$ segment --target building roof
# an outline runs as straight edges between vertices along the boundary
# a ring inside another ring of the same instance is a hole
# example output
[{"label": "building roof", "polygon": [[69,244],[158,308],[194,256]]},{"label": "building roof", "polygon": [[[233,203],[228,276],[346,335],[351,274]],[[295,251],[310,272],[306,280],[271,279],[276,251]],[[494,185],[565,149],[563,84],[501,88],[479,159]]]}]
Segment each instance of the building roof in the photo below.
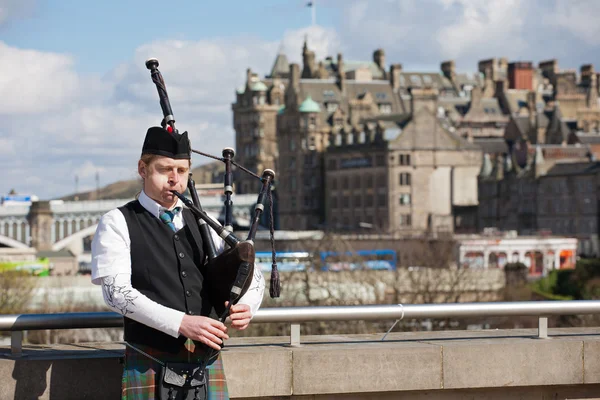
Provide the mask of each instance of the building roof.
[{"label": "building roof", "polygon": [[272,68],[269,77],[285,77],[289,75],[289,63],[286,55],[282,53],[278,53],[278,54],[275,60]]},{"label": "building roof", "polygon": [[249,88],[253,91],[265,91],[265,93],[268,89],[268,87],[261,81],[259,81],[255,83]]},{"label": "building roof", "polygon": [[310,95],[301,103],[302,104],[298,107],[300,112],[309,113],[320,113],[321,109],[318,103],[313,100],[312,99]]},{"label": "building roof", "polygon": [[501,154],[508,153],[508,147],[504,138],[473,138],[473,143],[481,148],[482,152],[485,154]]},{"label": "building roof", "polygon": [[575,134],[580,143],[585,144],[600,144],[600,134],[596,133],[579,132],[575,133]]},{"label": "building roof", "polygon": [[588,175],[598,173],[600,170],[600,162],[567,162],[557,163],[548,170],[545,176],[554,176],[577,175]]},{"label": "building roof", "polygon": [[467,141],[444,127],[437,116],[430,110],[425,107],[419,109],[413,114],[399,135],[390,144],[392,148],[407,149],[436,150],[476,150],[480,151],[480,148],[474,144]]}]

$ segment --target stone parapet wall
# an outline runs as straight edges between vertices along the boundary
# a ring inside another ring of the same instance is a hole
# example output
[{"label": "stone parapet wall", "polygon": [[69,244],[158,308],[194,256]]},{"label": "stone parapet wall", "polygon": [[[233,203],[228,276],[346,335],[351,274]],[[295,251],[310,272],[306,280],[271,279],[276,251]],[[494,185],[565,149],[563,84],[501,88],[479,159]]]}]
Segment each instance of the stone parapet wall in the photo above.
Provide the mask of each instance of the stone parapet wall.
[{"label": "stone parapet wall", "polygon": [[[289,337],[239,338],[229,340],[222,354],[231,398],[242,399],[414,399],[443,400],[519,398],[523,400],[549,398],[556,399],[593,399],[600,393],[600,330],[596,328],[550,329],[550,339],[536,339],[536,330],[499,330],[392,333],[382,342],[382,334],[319,336],[303,337],[300,347],[289,347]],[[0,346],[0,399],[103,399],[118,398],[121,378],[123,345],[115,343],[88,343],[75,346],[24,346],[24,357],[12,358],[8,348]]]}]

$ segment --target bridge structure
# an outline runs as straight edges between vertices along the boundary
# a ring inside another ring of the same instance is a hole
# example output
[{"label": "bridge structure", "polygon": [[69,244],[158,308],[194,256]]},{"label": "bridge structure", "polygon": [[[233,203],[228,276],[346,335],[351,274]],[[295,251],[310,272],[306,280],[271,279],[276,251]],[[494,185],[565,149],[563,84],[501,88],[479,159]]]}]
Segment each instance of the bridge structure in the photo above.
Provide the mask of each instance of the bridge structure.
[{"label": "bridge structure", "polygon": [[[289,336],[240,337],[229,339],[221,352],[231,399],[268,399],[361,400],[365,399],[404,400],[512,399],[531,400],[551,399],[570,400],[597,399],[600,392],[600,331],[596,328],[548,328],[548,316],[569,315],[596,315],[600,313],[600,301],[537,301],[484,303],[298,307],[261,308],[253,318],[253,323],[291,323]],[[0,315],[0,331],[11,332],[11,346],[0,346],[0,399],[107,399],[120,397],[124,350],[123,342],[82,342],[70,344],[23,344],[23,331],[45,329],[117,328],[123,325],[123,317],[114,313],[67,313],[59,314]],[[461,331],[393,332],[394,322],[387,332],[347,335],[300,335],[301,323],[331,321],[420,319],[483,317],[538,317],[538,329],[490,329]]]},{"label": "bridge structure", "polygon": [[[0,205],[0,247],[18,248],[25,249],[33,247],[39,251],[56,251],[67,248],[77,255],[83,253],[83,240],[94,234],[101,216],[112,209],[120,207],[133,199],[121,199],[80,201],[64,201],[60,200],[38,201],[22,204]],[[235,225],[242,228],[249,227],[252,213],[256,200],[256,195],[233,195],[233,216]],[[202,208],[213,218],[222,221],[223,204],[224,198],[219,195],[201,197]]]}]

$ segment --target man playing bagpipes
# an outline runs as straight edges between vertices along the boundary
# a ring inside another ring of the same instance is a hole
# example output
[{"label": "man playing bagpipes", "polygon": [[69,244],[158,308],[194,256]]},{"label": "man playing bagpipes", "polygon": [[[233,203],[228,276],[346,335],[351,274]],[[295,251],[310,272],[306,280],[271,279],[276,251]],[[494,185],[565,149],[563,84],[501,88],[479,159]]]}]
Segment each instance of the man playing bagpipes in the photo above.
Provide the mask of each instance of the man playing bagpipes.
[{"label": "man playing bagpipes", "polygon": [[[152,127],[147,131],[138,165],[138,172],[143,181],[143,189],[137,199],[119,208],[110,211],[101,218],[92,245],[92,282],[102,286],[104,298],[110,308],[124,316],[125,361],[122,385],[122,399],[229,399],[220,351],[224,340],[228,339],[227,327],[217,317],[226,308],[224,304],[212,304],[214,298],[208,294],[211,283],[207,277],[206,244],[201,234],[197,218],[173,192],[185,193],[191,161],[191,147],[186,132],[181,134],[159,127]],[[228,311],[232,328],[242,330],[246,328],[261,304],[265,283],[260,269],[252,271],[243,295]],[[224,242],[216,232],[210,231],[219,254],[223,252]]]}]

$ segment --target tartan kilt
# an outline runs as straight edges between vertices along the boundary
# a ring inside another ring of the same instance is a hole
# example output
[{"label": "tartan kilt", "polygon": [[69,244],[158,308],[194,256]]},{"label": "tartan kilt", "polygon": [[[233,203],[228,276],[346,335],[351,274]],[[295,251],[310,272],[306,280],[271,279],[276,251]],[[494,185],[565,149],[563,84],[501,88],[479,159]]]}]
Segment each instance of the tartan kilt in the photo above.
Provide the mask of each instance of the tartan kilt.
[{"label": "tartan kilt", "polygon": [[[158,382],[162,366],[156,362],[126,345],[122,383],[122,400],[158,400]],[[133,342],[132,345],[162,362],[202,362],[207,346],[201,344],[197,345],[188,340],[185,347],[177,354],[161,352],[147,346],[138,345]],[[230,400],[220,351],[217,358],[213,358],[207,367],[208,375],[208,400]]]}]

